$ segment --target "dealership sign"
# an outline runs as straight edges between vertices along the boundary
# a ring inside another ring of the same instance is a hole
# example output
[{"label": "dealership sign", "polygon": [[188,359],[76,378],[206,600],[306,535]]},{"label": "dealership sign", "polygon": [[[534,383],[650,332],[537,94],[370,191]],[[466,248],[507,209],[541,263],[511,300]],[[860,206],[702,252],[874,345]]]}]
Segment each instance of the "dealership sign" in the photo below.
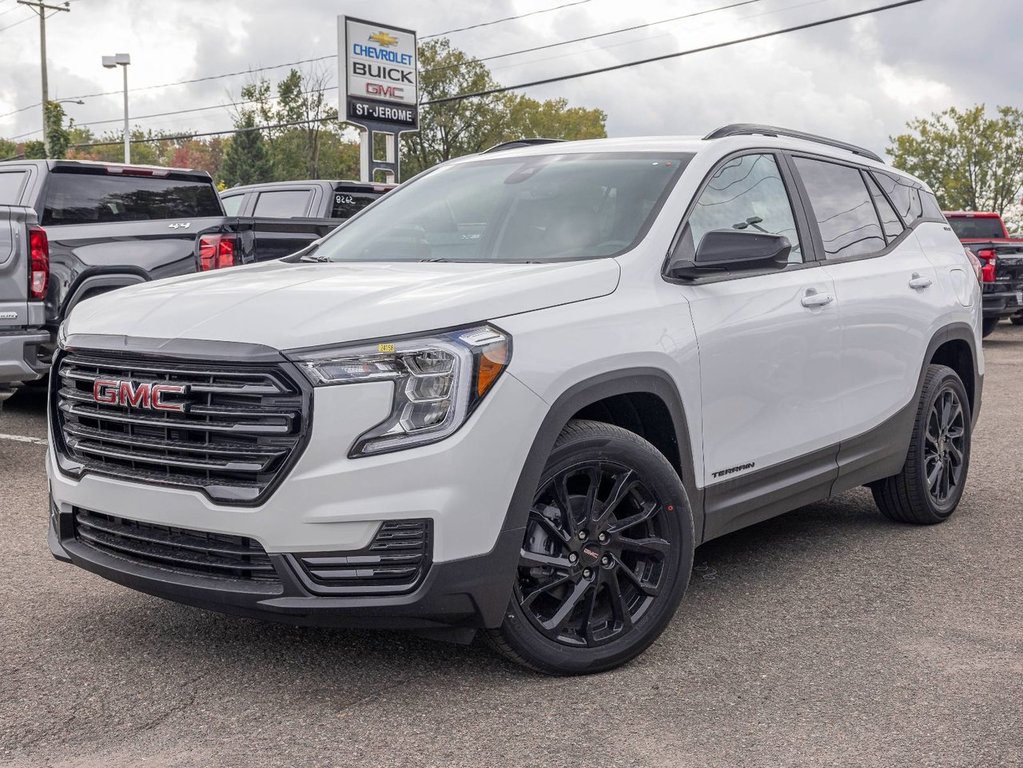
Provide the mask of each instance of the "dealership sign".
[{"label": "dealership sign", "polygon": [[344,84],[343,119],[352,124],[377,128],[390,127],[396,132],[418,130],[418,85],[416,32],[348,17],[343,17],[339,26],[339,48],[341,52],[342,80]]}]

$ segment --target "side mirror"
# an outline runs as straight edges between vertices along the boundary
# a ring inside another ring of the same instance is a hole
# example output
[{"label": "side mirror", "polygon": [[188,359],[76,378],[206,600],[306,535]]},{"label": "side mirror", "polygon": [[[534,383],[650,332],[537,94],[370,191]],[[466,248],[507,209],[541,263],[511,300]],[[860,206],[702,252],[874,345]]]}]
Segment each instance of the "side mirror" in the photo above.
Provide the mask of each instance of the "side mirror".
[{"label": "side mirror", "polygon": [[681,261],[670,265],[669,272],[670,276],[681,279],[694,279],[702,276],[751,270],[782,269],[788,264],[788,257],[793,247],[786,236],[763,233],[755,233],[739,230],[726,229],[709,231],[701,240],[693,261]]}]

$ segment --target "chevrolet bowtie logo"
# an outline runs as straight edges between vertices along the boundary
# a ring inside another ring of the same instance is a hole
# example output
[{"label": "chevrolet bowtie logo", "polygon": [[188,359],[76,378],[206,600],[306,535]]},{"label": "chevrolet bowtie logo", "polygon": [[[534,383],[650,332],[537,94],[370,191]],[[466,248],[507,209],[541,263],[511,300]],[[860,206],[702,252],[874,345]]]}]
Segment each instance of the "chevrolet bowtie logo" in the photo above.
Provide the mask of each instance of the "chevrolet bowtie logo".
[{"label": "chevrolet bowtie logo", "polygon": [[368,37],[371,42],[375,42],[382,46],[387,47],[396,46],[399,42],[398,38],[388,33],[380,31]]}]

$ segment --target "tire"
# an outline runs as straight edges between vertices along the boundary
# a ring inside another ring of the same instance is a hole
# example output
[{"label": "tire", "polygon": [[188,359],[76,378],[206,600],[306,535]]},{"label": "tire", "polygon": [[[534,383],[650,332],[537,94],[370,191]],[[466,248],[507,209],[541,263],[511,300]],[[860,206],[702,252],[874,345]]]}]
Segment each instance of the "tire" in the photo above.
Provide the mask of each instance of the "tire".
[{"label": "tire", "polygon": [[578,420],[570,422],[560,435],[545,466],[530,511],[511,599],[501,628],[487,632],[492,644],[509,659],[534,670],[553,675],[591,674],[617,667],[638,656],[661,634],[673,616],[688,586],[693,561],[694,535],[692,514],[686,493],[674,468],[656,448],[632,432],[604,423]]},{"label": "tire", "polygon": [[1016,326],[1020,326],[1023,325],[1023,312],[1010,318],[1011,323]]},{"label": "tire", "polygon": [[994,317],[996,318],[982,318],[982,337],[987,337],[995,330],[1001,318]]},{"label": "tire", "polygon": [[971,434],[971,411],[965,388],[955,371],[945,366],[931,364],[927,370],[906,462],[900,473],[870,485],[874,499],[881,513],[895,522],[919,524],[935,524],[945,521],[956,509],[963,493],[969,469]]}]

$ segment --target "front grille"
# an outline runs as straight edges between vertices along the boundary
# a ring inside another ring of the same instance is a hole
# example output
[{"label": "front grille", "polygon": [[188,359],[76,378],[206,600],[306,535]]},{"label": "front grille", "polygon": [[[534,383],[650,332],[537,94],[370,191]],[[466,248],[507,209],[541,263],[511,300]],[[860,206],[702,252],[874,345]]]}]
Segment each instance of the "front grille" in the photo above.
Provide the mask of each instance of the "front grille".
[{"label": "front grille", "polygon": [[291,557],[301,569],[306,585],[312,592],[322,594],[382,595],[403,593],[413,590],[421,581],[430,566],[432,522],[426,519],[391,521],[383,523],[369,546],[362,550],[352,552],[303,554]]},{"label": "front grille", "polygon": [[75,540],[101,552],[146,566],[207,577],[264,582],[279,582],[279,577],[267,554],[257,542],[247,537],[212,533],[140,522],[75,508],[73,516]]},{"label": "front grille", "polygon": [[[308,396],[283,369],[274,365],[236,365],[127,357],[75,351],[58,358],[54,403],[58,451],[86,471],[144,481],[199,488],[215,500],[230,503],[255,503],[295,458],[307,428]],[[171,405],[185,407],[181,412],[146,407],[146,401],[116,396],[120,382],[127,382],[129,389],[147,384],[168,384],[185,388],[166,397]]]}]

